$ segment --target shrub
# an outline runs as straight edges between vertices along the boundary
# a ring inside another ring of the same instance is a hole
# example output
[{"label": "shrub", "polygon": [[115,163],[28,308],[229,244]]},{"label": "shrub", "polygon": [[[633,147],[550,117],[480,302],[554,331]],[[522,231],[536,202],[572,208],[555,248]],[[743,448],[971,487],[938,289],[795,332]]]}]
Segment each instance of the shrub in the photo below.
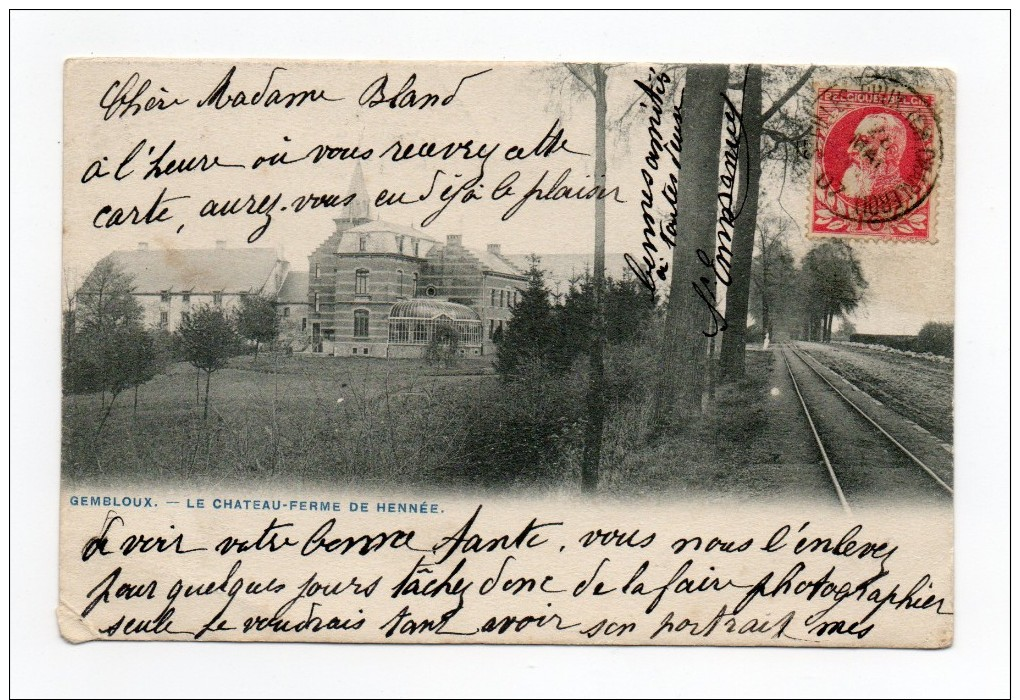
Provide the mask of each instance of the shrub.
[{"label": "shrub", "polygon": [[919,332],[915,344],[915,350],[919,352],[926,352],[947,357],[953,357],[954,335],[954,324],[930,322],[923,326]]}]

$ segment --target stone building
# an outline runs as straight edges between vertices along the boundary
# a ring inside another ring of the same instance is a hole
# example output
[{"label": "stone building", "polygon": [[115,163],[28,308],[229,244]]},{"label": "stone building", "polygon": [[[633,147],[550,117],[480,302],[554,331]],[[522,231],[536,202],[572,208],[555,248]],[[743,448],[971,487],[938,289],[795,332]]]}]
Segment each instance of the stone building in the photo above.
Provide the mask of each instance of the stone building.
[{"label": "stone building", "polygon": [[108,256],[116,266],[132,278],[133,294],[143,309],[143,322],[146,326],[161,328],[171,332],[179,327],[182,314],[192,308],[204,304],[220,307],[229,312],[236,307],[241,296],[248,294],[263,294],[275,299],[289,273],[289,265],[275,250],[266,248],[227,248],[222,240],[212,249],[149,249],[147,243],[141,242],[137,250],[115,251]]},{"label": "stone building", "polygon": [[[490,245],[484,252],[465,248],[460,235],[449,235],[443,244],[418,229],[373,218],[360,166],[356,167],[350,191],[357,195],[342,217],[334,219],[335,230],[309,257],[306,325],[310,351],[341,356],[374,357],[420,357],[437,326],[447,323],[462,329],[457,347],[462,355],[484,355],[493,353],[492,335],[510,319],[512,306],[528,283],[524,273],[500,253],[499,245]],[[300,284],[288,282],[282,313],[295,313]],[[429,300],[432,304],[404,304],[412,300]]]}]

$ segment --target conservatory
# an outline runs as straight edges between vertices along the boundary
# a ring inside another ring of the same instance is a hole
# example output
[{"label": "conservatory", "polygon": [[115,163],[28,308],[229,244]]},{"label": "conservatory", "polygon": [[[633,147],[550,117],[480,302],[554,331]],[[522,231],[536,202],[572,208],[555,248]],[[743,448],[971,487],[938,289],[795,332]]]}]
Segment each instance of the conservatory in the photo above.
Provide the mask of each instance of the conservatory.
[{"label": "conservatory", "polygon": [[482,344],[482,323],[478,314],[468,306],[451,302],[424,298],[417,298],[398,302],[390,310],[388,321],[389,357],[420,357],[422,347],[430,344],[433,340],[451,336],[447,329],[455,334],[457,351],[460,355],[480,355]]}]

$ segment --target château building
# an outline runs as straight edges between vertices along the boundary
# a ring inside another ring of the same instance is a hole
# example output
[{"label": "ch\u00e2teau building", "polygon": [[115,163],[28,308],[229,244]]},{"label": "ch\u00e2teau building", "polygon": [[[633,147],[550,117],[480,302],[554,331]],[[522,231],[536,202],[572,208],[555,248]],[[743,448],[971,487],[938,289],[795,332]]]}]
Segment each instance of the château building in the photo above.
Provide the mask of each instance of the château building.
[{"label": "ch\u00e2teau building", "polygon": [[273,248],[228,248],[220,241],[214,249],[151,250],[142,242],[138,250],[112,252],[109,258],[132,279],[133,293],[143,306],[145,324],[173,332],[179,327],[182,314],[202,303],[232,311],[245,294],[263,294],[273,299],[291,345],[296,352],[374,358],[418,358],[442,327],[456,330],[458,353],[470,357],[495,353],[493,338],[511,319],[513,307],[528,284],[526,274],[502,253],[498,244],[489,244],[484,251],[466,248],[460,235],[449,235],[442,243],[417,228],[383,221],[373,214],[360,165],[356,167],[349,190],[356,195],[325,240],[309,255],[307,271],[295,270]]},{"label": "ch\u00e2teau building", "polygon": [[[449,324],[458,330],[460,354],[485,355],[494,352],[493,335],[511,319],[511,309],[528,283],[524,272],[502,255],[498,244],[490,244],[484,252],[464,247],[461,235],[450,235],[441,243],[417,228],[374,219],[360,165],[356,166],[349,191],[356,195],[342,217],[334,219],[335,230],[309,257],[307,279],[288,276],[278,302],[282,314],[306,330],[312,352],[361,357],[420,357],[439,326]],[[301,295],[305,295],[305,308],[300,307]]]}]

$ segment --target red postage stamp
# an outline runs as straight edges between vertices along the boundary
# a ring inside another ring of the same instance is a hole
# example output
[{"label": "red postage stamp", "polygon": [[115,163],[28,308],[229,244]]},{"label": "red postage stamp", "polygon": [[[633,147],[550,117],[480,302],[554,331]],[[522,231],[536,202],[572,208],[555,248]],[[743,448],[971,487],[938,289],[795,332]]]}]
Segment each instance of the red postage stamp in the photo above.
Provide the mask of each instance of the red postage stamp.
[{"label": "red postage stamp", "polygon": [[941,160],[941,137],[935,111],[935,96],[908,89],[867,90],[827,87],[818,89],[814,155],[810,235],[928,241],[932,230],[933,203],[931,195],[935,185]]}]

